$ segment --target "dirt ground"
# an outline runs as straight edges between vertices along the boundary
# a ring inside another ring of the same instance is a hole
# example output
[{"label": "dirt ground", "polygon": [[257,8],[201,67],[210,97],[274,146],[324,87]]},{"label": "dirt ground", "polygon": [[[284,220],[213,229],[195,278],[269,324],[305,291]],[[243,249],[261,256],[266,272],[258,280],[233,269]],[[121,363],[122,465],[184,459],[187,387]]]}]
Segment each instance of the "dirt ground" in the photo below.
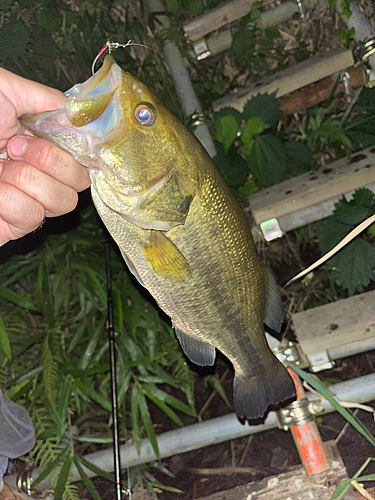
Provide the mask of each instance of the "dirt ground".
[{"label": "dirt ground", "polygon": [[[169,478],[157,471],[151,471],[163,485],[173,486],[183,491],[180,495],[162,490],[158,496],[161,500],[179,499],[184,500],[191,500],[227,489],[288,471],[292,466],[301,465],[291,434],[277,428],[247,437],[237,439],[178,455],[163,461],[167,468],[174,474],[174,478]],[[349,476],[353,475],[368,457],[374,456],[374,451],[371,445],[351,427],[347,425],[341,416],[333,412],[317,419],[323,441],[335,440],[348,471]],[[375,360],[375,351],[355,356],[339,362],[335,368],[319,374],[321,378],[333,383],[342,381],[372,373]],[[230,411],[217,394],[206,411],[205,420]],[[375,433],[374,415],[361,410],[356,414],[372,433]],[[228,378],[223,384],[229,395],[232,381]],[[375,473],[375,467],[371,463],[364,473]],[[373,491],[373,485],[369,483],[365,485],[368,491]],[[241,472],[236,473],[235,469],[240,467]]]},{"label": "dirt ground", "polygon": [[[151,467],[150,471],[160,484],[177,488],[182,492],[180,493],[159,490],[157,497],[161,500],[192,500],[285,472],[301,464],[290,433],[279,429],[273,429],[267,431],[174,456],[164,460],[163,463],[175,477],[170,477]],[[368,457],[374,457],[373,447],[335,412],[318,418],[317,422],[323,441],[335,440],[349,475],[353,475]],[[330,384],[336,383],[372,373],[375,362],[375,352],[369,352],[338,362],[336,367],[328,371],[322,372],[318,375]],[[203,415],[203,419],[207,420],[231,412],[221,398],[216,394]],[[197,383],[197,409],[204,405],[212,392],[205,387],[203,381]],[[356,414],[371,432],[375,433],[374,415],[360,410]],[[223,385],[228,395],[231,395],[231,377],[229,374]],[[367,482],[365,486],[368,493],[375,495],[375,485]],[[364,474],[375,473],[375,465],[370,464]],[[107,488],[108,499],[114,498]],[[224,372],[225,366],[218,366]],[[126,483],[126,474],[124,474],[124,483]]]}]

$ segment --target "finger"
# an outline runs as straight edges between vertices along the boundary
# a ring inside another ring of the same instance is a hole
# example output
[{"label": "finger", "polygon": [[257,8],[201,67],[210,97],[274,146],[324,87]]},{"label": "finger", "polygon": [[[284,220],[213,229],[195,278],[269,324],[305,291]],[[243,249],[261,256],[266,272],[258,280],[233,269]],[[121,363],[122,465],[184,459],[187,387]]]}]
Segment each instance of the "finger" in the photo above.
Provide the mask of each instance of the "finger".
[{"label": "finger", "polygon": [[[2,161],[2,169],[0,173],[0,182],[6,183],[15,187],[17,190],[34,199],[45,208],[47,217],[54,217],[65,214],[71,211],[76,207],[78,200],[78,196],[76,190],[64,184],[30,164],[18,161]],[[26,211],[24,217],[28,216]]]},{"label": "finger", "polygon": [[0,86],[4,93],[14,105],[18,117],[24,114],[30,114],[56,109],[62,106],[66,97],[61,91],[46,86],[14,74],[0,67]]},{"label": "finger", "polygon": [[90,186],[90,181],[87,169],[73,159],[70,154],[54,145],[46,140],[35,137],[23,135],[15,137],[9,140],[7,147],[8,157],[14,160],[22,160],[33,165],[43,172],[51,176],[57,180],[73,188],[79,192]]},{"label": "finger", "polygon": [[15,135],[23,132],[23,128],[17,118],[24,114],[31,114],[49,110],[57,109],[63,105],[65,98],[64,94],[59,91],[23,78],[0,67],[0,108],[2,112],[0,114],[0,150],[4,148],[8,139]]},{"label": "finger", "polygon": [[18,189],[13,185],[0,181],[0,246],[11,240],[19,238],[31,232],[39,227],[43,222],[45,215],[44,207],[37,201]]}]

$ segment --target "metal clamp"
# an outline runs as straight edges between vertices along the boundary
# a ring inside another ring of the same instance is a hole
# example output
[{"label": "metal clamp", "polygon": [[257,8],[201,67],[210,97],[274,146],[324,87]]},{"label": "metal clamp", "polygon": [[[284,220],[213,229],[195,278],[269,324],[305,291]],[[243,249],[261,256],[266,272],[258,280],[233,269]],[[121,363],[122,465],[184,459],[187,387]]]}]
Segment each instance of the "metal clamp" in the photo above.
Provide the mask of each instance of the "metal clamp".
[{"label": "metal clamp", "polygon": [[288,430],[290,426],[300,426],[307,423],[313,421],[313,416],[310,411],[309,406],[309,402],[306,398],[302,398],[292,403],[286,407],[279,410],[276,413],[278,424],[279,427],[285,430]]},{"label": "metal clamp", "polygon": [[308,362],[310,367],[311,371],[315,373],[324,370],[333,368],[335,366],[335,362],[331,359],[327,350],[322,350],[307,355]]},{"label": "metal clamp", "polygon": [[188,126],[190,128],[194,128],[205,123],[205,117],[204,113],[193,113],[195,114],[191,115],[190,120]]},{"label": "metal clamp", "polygon": [[364,43],[357,47],[356,47],[355,51],[358,58],[363,62],[368,64],[367,60],[370,56],[375,54],[375,36]]},{"label": "metal clamp", "polygon": [[375,55],[375,36],[359,46],[354,50],[355,54],[360,60],[360,61],[365,67],[367,75],[368,80],[365,87],[371,88],[375,86],[375,68],[371,66],[368,60],[371,56]]},{"label": "metal clamp", "polygon": [[201,60],[207,58],[211,53],[208,47],[204,38],[202,38],[198,40],[193,44],[193,48],[196,55],[197,60]]},{"label": "metal clamp", "polygon": [[342,75],[341,78],[344,84],[346,98],[349,105],[351,101],[352,100],[350,96],[350,87],[349,83],[350,79],[350,75],[349,72],[345,71],[341,73],[343,74]]},{"label": "metal clamp", "polygon": [[270,219],[261,223],[260,226],[261,230],[266,241],[271,241],[274,239],[279,238],[283,236],[283,232],[280,227],[278,220],[274,218],[275,219]]},{"label": "metal clamp", "polygon": [[292,367],[295,366],[302,368],[302,367],[306,367],[309,365],[308,361],[306,357],[303,353],[299,345],[290,341],[288,341],[286,345],[281,344],[277,347],[272,350],[276,356],[282,363]]}]

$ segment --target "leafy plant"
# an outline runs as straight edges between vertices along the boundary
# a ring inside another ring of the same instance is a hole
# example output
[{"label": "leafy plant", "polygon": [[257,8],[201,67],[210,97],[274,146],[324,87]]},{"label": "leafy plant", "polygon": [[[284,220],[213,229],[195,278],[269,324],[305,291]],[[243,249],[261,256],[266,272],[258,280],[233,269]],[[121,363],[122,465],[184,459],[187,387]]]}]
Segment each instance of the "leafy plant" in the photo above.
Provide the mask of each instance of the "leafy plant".
[{"label": "leafy plant", "polygon": [[[67,233],[56,235],[46,240],[42,247],[23,256],[13,257],[0,267],[1,293],[0,311],[4,351],[0,356],[3,388],[7,395],[27,408],[32,417],[37,437],[37,443],[33,453],[42,478],[53,471],[56,498],[75,498],[68,472],[72,463],[76,465],[86,488],[90,491],[93,498],[99,498],[81,466],[86,466],[83,455],[89,441],[98,447],[110,437],[111,407],[109,392],[108,344],[105,331],[106,311],[104,239],[92,207],[82,214],[83,221],[79,227]],[[117,333],[117,351],[118,404],[122,440],[133,439],[139,450],[142,438],[148,437],[158,455],[155,427],[150,415],[150,407],[155,405],[177,426],[182,426],[181,414],[195,418],[194,399],[194,375],[185,362],[171,327],[160,318],[157,309],[132,284],[121,257],[116,250],[112,259],[112,281]],[[170,394],[169,387],[173,389],[178,398]]]},{"label": "leafy plant", "polygon": [[[350,296],[356,291],[361,291],[363,287],[368,285],[369,281],[374,278],[375,264],[375,249],[369,242],[364,239],[358,237],[329,259],[326,264],[326,268],[330,269],[332,278],[337,284],[347,289]],[[331,217],[319,225],[320,240],[319,245],[323,254],[330,250],[345,236],[350,232],[353,227],[363,221],[369,215],[369,211],[374,203],[374,197],[372,192],[367,189],[363,188],[357,190],[349,202],[343,196],[335,205],[335,209],[332,217]]]},{"label": "leafy plant", "polygon": [[[375,438],[363,423],[347,408],[342,405],[336,398],[336,397],[328,387],[315,375],[310,374],[294,366],[293,369],[301,379],[307,382],[309,386],[321,394],[344,419],[375,448]],[[375,458],[368,457],[352,478],[346,479],[341,481],[331,496],[330,500],[340,500],[345,497],[346,494],[353,485],[360,490],[359,482],[375,480],[375,474],[370,474],[362,477],[361,474],[365,469]]]},{"label": "leafy plant", "polygon": [[281,113],[274,93],[270,95],[266,94],[259,94],[251,98],[246,104],[242,113],[230,108],[221,109],[214,117],[215,140],[220,143],[217,147],[218,152],[214,159],[217,166],[227,183],[233,188],[238,188],[244,186],[249,174],[253,176],[259,186],[264,188],[276,184],[284,179],[310,169],[313,163],[312,153],[303,142],[289,142],[275,133],[272,129],[279,121]]}]

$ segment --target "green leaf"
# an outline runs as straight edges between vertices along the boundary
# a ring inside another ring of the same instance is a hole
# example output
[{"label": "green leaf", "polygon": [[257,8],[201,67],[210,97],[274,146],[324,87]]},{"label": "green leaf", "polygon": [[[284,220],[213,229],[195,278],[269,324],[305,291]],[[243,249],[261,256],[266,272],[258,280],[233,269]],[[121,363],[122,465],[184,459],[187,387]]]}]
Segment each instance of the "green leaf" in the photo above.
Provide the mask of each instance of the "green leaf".
[{"label": "green leaf", "polygon": [[231,407],[231,405],[224,390],[223,386],[221,382],[218,378],[213,375],[209,375],[205,377],[207,381],[220,396],[228,407]]},{"label": "green leaf", "polygon": [[223,144],[226,153],[236,138],[238,130],[238,125],[236,119],[230,115],[226,115],[216,122],[216,137],[215,135],[216,140]]},{"label": "green leaf", "polygon": [[61,19],[59,15],[57,10],[52,8],[44,8],[40,9],[37,17],[37,24],[41,27],[46,28],[49,32],[53,31],[58,30],[61,22]]},{"label": "green leaf", "polygon": [[330,389],[326,387],[322,381],[315,375],[310,374],[298,368],[293,367],[293,371],[294,371],[304,380],[312,387],[317,391],[321,393],[324,398],[328,400],[335,410],[343,416],[347,422],[355,428],[361,435],[365,437],[370,444],[375,447],[375,437],[371,433],[357,417],[353,413],[343,406],[337,401],[336,397]]},{"label": "green leaf", "polygon": [[156,437],[154,429],[152,423],[147,403],[146,399],[142,391],[139,391],[139,400],[138,400],[140,412],[143,423],[145,427],[146,433],[148,438],[157,457],[159,456],[159,451]]},{"label": "green leaf", "polygon": [[172,13],[174,14],[177,13],[178,9],[178,0],[166,0],[167,6],[167,10]]},{"label": "green leaf", "polygon": [[53,336],[53,332],[47,335],[43,344],[42,356],[43,358],[43,382],[47,398],[52,406],[55,407],[55,391],[57,378],[58,368],[56,357],[53,352]]},{"label": "green leaf", "polygon": [[6,331],[4,323],[0,315],[0,346],[2,349],[6,357],[11,358],[11,348],[7,332]]},{"label": "green leaf", "polygon": [[145,390],[154,397],[159,399],[160,401],[164,402],[178,410],[190,416],[195,417],[196,415],[195,409],[192,408],[173,396],[160,389],[154,385],[148,384]]},{"label": "green leaf", "polygon": [[319,235],[319,246],[321,251],[323,255],[333,248],[336,245],[347,235],[351,228],[346,224],[340,223],[335,217],[331,217],[319,225],[318,233]]},{"label": "green leaf", "polygon": [[283,143],[274,135],[262,135],[254,137],[254,145],[247,159],[250,170],[262,188],[268,187],[278,183],[282,180],[286,166],[286,155]]},{"label": "green leaf", "polygon": [[72,457],[69,455],[65,461],[60,471],[56,487],[54,491],[54,500],[62,500],[64,495],[65,489],[67,483],[70,470],[72,463]]},{"label": "green leaf", "polygon": [[229,107],[228,108],[224,108],[220,109],[217,113],[215,113],[213,118],[215,122],[228,115],[234,117],[239,127],[241,125],[242,121],[243,118],[241,113],[237,110],[233,108]]},{"label": "green leaf", "polygon": [[341,500],[351,488],[351,479],[345,479],[347,480],[342,480],[334,491],[330,498],[330,500]]},{"label": "green leaf", "polygon": [[242,131],[241,136],[241,140],[243,144],[242,153],[247,157],[250,153],[254,143],[254,136],[263,132],[267,128],[264,123],[262,119],[257,117],[253,117],[248,119],[246,127]]},{"label": "green leaf", "polygon": [[0,10],[5,11],[10,9],[12,5],[13,1],[14,0],[0,0]]},{"label": "green leaf", "polygon": [[148,387],[144,386],[143,387],[143,391],[146,396],[164,412],[166,416],[172,420],[177,426],[182,427],[183,425],[182,421],[180,419],[172,409],[170,408],[163,402],[152,394],[152,390],[151,392]]},{"label": "green leaf", "polygon": [[272,39],[280,38],[281,36],[280,32],[277,28],[273,27],[266,27],[264,31],[267,38]]},{"label": "green leaf", "polygon": [[80,476],[83,484],[88,491],[91,496],[94,500],[101,500],[101,497],[98,492],[94,485],[84,470],[79,462],[79,458],[75,456],[74,458],[74,462],[76,466]]},{"label": "green leaf", "polygon": [[76,379],[74,383],[79,390],[89,398],[96,402],[106,410],[106,411],[111,412],[112,408],[110,402],[100,394],[93,389],[92,386],[87,384],[80,380]]},{"label": "green leaf", "polygon": [[338,285],[348,289],[349,295],[353,295],[355,291],[361,291],[363,286],[367,286],[370,281],[375,278],[374,270],[375,268],[375,248],[361,238],[356,238],[340,251],[333,257],[327,261],[327,265],[331,267],[332,271],[332,276]]},{"label": "green leaf", "polygon": [[5,58],[11,58],[12,60],[19,58],[25,61],[26,59],[26,50],[30,35],[30,31],[23,22],[19,21],[18,20],[17,24],[4,24],[1,29],[0,46],[0,54],[4,54]]},{"label": "green leaf", "polygon": [[364,220],[368,213],[368,208],[364,206],[347,201],[344,196],[335,204],[334,218],[343,224],[347,224],[350,227]]},{"label": "green leaf", "polygon": [[152,483],[153,488],[155,488],[170,492],[177,493],[183,493],[183,491],[177,488],[171,486],[163,485],[159,483]]},{"label": "green leaf", "polygon": [[33,485],[36,485],[43,481],[47,476],[57,468],[59,464],[67,458],[70,452],[70,451],[69,447],[66,447],[56,459],[49,463],[49,465],[40,472],[37,478],[33,481]]},{"label": "green leaf", "polygon": [[138,453],[140,453],[141,445],[141,438],[139,424],[139,410],[140,392],[138,387],[135,383],[132,388],[130,404],[130,408],[132,424],[132,435],[135,447]]},{"label": "green leaf", "polygon": [[30,310],[34,310],[35,311],[36,309],[34,305],[28,298],[24,297],[9,289],[5,287],[0,285],[0,297],[1,297],[20,306]]},{"label": "green leaf", "polygon": [[250,179],[248,179],[243,186],[242,186],[238,188],[238,192],[244,196],[249,196],[257,192],[258,190],[257,186],[256,186],[254,181]]},{"label": "green leaf", "polygon": [[355,191],[355,192],[352,197],[351,203],[352,202],[354,203],[352,204],[356,204],[370,208],[374,203],[374,196],[373,192],[369,189],[365,188],[360,188]]},{"label": "green leaf", "polygon": [[270,94],[258,94],[250,99],[246,104],[243,111],[243,118],[247,121],[251,118],[255,117],[259,118],[263,121],[265,129],[274,126],[279,121],[281,114],[280,108],[276,98],[276,92]]},{"label": "green leaf", "polygon": [[284,145],[287,158],[287,163],[286,167],[285,174],[291,177],[297,176],[304,172],[309,171],[314,164],[314,159],[313,154],[309,147],[305,143],[301,142],[285,142]]},{"label": "green leaf", "polygon": [[358,190],[357,189],[349,203],[344,196],[335,204],[334,216],[339,222],[353,226],[363,221],[367,217],[369,209],[374,202],[374,198],[373,194],[369,189],[362,188]]},{"label": "green leaf", "polygon": [[77,460],[82,463],[83,466],[92,471],[96,474],[94,475],[100,476],[112,482],[115,480],[114,475],[107,472],[102,469],[94,464],[88,461],[82,456],[77,456]]},{"label": "green leaf", "polygon": [[202,8],[202,4],[201,0],[183,0],[182,3],[184,8],[189,12],[195,14],[201,12]]},{"label": "green leaf", "polygon": [[363,132],[359,130],[352,130],[347,132],[347,134],[352,144],[355,151],[358,151],[373,146],[375,143],[375,133]]},{"label": "green leaf", "polygon": [[214,158],[214,161],[219,171],[228,185],[233,188],[236,188],[242,185],[246,182],[248,174],[248,167],[246,162],[236,151],[234,147],[231,147],[226,156],[224,149],[220,144],[216,143],[217,149],[217,154]]}]

